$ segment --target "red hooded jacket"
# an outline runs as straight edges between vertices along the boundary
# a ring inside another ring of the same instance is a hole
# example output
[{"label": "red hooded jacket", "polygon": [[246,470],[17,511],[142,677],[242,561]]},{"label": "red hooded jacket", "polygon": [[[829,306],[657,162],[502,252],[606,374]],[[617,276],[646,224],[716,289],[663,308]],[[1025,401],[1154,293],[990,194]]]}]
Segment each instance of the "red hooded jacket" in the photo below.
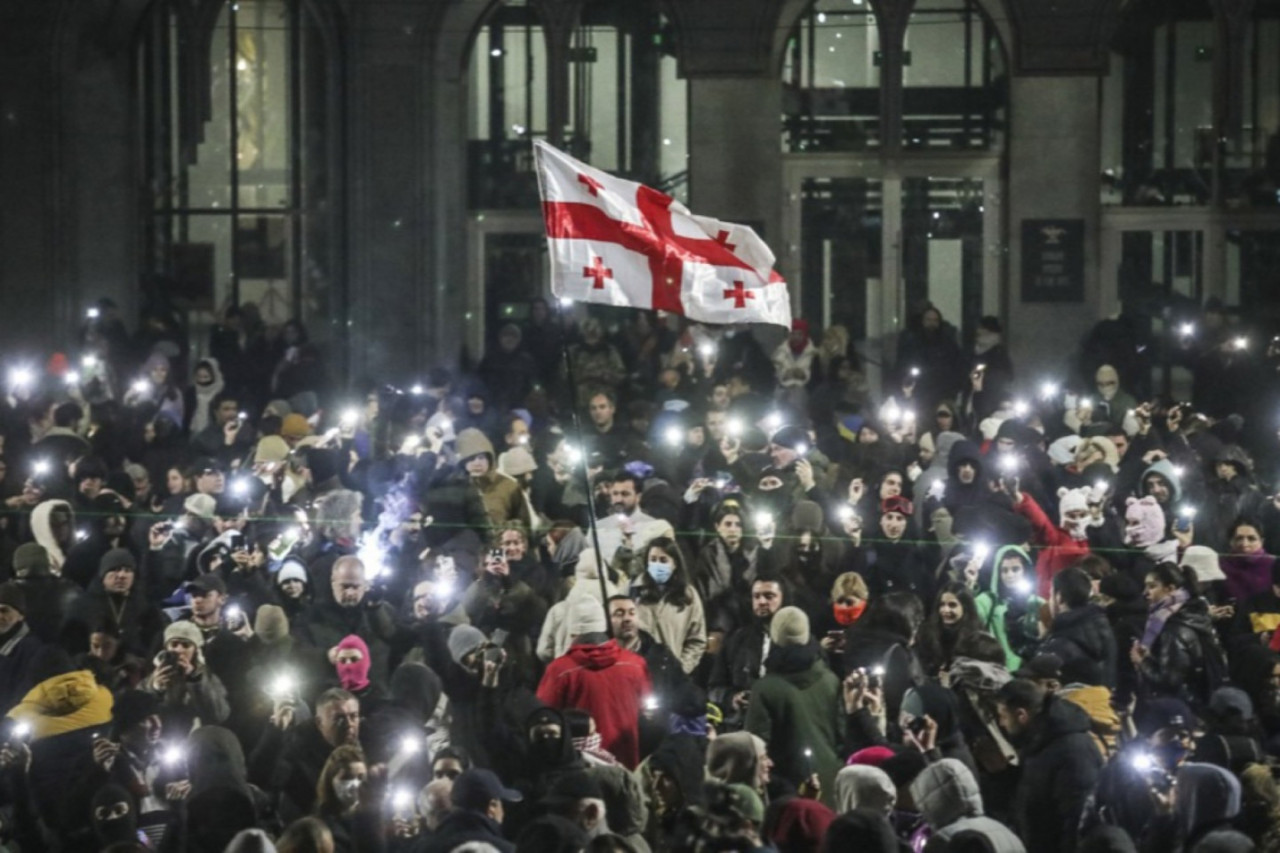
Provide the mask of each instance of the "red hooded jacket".
[{"label": "red hooded jacket", "polygon": [[1076,564],[1091,552],[1088,541],[1074,539],[1064,530],[1052,523],[1036,501],[1024,492],[1022,501],[1013,507],[1015,512],[1022,515],[1032,524],[1034,544],[1041,548],[1037,561],[1038,594],[1047,601],[1052,599],[1052,580],[1055,575]]},{"label": "red hooded jacket", "polygon": [[644,698],[652,688],[645,660],[635,653],[620,648],[613,639],[601,644],[581,644],[572,646],[566,654],[552,661],[546,669],[537,690],[537,698],[547,706],[557,709],[579,708],[591,714],[601,738],[601,745],[630,770],[639,764],[639,718]]}]

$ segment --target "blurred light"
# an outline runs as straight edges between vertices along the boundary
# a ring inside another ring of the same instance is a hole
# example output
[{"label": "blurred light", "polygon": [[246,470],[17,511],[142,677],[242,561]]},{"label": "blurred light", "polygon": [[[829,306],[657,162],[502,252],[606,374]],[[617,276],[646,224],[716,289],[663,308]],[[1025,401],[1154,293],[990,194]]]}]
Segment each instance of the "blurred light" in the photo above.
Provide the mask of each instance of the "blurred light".
[{"label": "blurred light", "polygon": [[425,394],[425,388],[420,384],[415,384],[410,388],[410,393],[415,396],[421,396]]},{"label": "blurred light", "polygon": [[1050,381],[1047,381],[1041,384],[1040,395],[1043,400],[1047,400],[1051,399],[1057,395],[1059,391],[1059,387],[1058,384]]},{"label": "blurred light", "polygon": [[684,432],[680,427],[672,425],[666,428],[664,432],[664,439],[665,443],[673,447],[680,446],[684,440]]},{"label": "blurred light", "polygon": [[359,420],[360,415],[358,410],[354,408],[350,408],[343,411],[340,417],[340,425],[344,428],[351,428],[355,427]]}]

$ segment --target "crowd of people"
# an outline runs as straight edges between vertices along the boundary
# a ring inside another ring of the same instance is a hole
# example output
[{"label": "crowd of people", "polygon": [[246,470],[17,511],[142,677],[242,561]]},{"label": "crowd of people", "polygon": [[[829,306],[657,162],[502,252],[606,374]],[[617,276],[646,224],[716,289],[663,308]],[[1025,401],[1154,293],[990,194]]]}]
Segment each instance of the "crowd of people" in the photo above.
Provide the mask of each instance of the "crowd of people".
[{"label": "crowd of people", "polygon": [[323,354],[297,322],[270,336],[251,305],[227,309],[206,340],[188,341],[178,324],[151,316],[132,333],[106,299],[88,311],[73,352],[8,355],[0,424],[0,845],[15,851],[542,851],[632,853],[697,850],[1006,853],[1280,851],[1280,567],[1280,498],[1261,475],[1277,460],[1280,351],[1232,322],[1216,302],[1174,330],[1167,348],[1194,378],[1187,400],[1151,393],[1152,371],[1121,321],[1101,322],[1057,377],[1016,371],[994,316],[965,345],[934,306],[918,308],[877,388],[844,327],[812,331],[802,319],[774,347],[760,329],[704,326],[674,315],[529,305],[527,322],[503,326],[479,364],[332,387]]}]

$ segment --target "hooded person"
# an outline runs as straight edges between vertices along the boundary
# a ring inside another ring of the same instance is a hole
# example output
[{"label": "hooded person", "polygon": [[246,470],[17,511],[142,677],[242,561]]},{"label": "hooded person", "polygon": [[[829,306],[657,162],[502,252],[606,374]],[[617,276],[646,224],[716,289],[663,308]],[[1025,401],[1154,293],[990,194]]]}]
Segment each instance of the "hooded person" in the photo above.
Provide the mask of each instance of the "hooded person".
[{"label": "hooded person", "polygon": [[1005,825],[985,815],[977,781],[970,770],[962,763],[954,759],[944,759],[926,767],[909,785],[911,797],[932,830],[932,838],[948,842],[961,832],[974,831],[984,836],[995,853],[1027,853],[1023,842]]},{"label": "hooded person", "polygon": [[[439,676],[423,663],[403,662],[392,672],[387,699],[371,713],[363,714],[362,738],[370,763],[387,765],[388,778],[418,790],[431,780],[431,766],[435,753],[445,745],[437,735],[437,711],[442,708],[443,684]],[[447,737],[447,729],[442,733]]]},{"label": "hooded person", "polygon": [[768,836],[780,853],[809,853],[819,847],[836,815],[829,807],[818,801],[801,797],[792,797],[777,803],[771,808],[772,818]]},{"label": "hooded person", "polygon": [[650,827],[645,836],[656,849],[664,849],[680,829],[689,809],[697,809],[704,805],[706,796],[705,739],[689,735],[668,735],[647,761],[651,792]]},{"label": "hooded person", "polygon": [[984,460],[978,444],[968,439],[954,443],[948,456],[948,474],[942,499],[942,503],[954,516],[963,509],[989,503],[991,494],[988,486]]},{"label": "hooded person", "polygon": [[50,572],[60,577],[69,551],[74,544],[75,518],[74,510],[69,502],[62,500],[47,500],[37,505],[32,511],[30,519],[31,533],[36,543],[44,547],[48,555]]},{"label": "hooded person", "polygon": [[1046,601],[1034,593],[1036,585],[1031,556],[1024,548],[1008,544],[996,551],[991,570],[989,588],[975,596],[975,605],[984,631],[995,637],[1004,649],[1007,669],[1012,672],[1021,666],[1024,654],[1039,641],[1039,612]]},{"label": "hooded person", "polygon": [[639,762],[639,718],[644,698],[653,691],[646,663],[639,655],[621,648],[608,637],[605,610],[600,603],[586,596],[575,602],[567,617],[567,629],[572,641],[568,652],[552,661],[545,670],[537,690],[537,698],[547,706],[558,709],[580,708],[589,713],[596,722],[602,746],[629,769],[634,769]]},{"label": "hooded person", "polygon": [[491,525],[497,527],[512,521],[520,521],[528,530],[532,520],[520,486],[516,479],[498,471],[496,465],[496,456],[492,443],[486,435],[478,429],[469,428],[461,431],[458,435],[456,443],[459,464],[469,475],[471,484],[479,491]]},{"label": "hooded person", "polygon": [[1143,471],[1139,485],[1139,497],[1153,497],[1165,512],[1166,518],[1172,518],[1175,507],[1179,504],[1183,497],[1182,478],[1171,461],[1166,457],[1155,461]]},{"label": "hooded person", "polygon": [[[592,602],[603,612],[605,607],[602,596],[598,561],[594,549],[586,548],[580,552],[574,571],[574,582],[567,595],[549,609],[542,625],[537,647],[537,655],[545,664],[567,653],[573,636],[569,632],[569,616],[572,609],[584,600]],[[620,591],[610,578],[606,578],[604,588],[608,596],[616,595]]]},{"label": "hooded person", "polygon": [[1127,547],[1139,549],[1154,563],[1169,561],[1176,562],[1178,546],[1176,540],[1166,539],[1166,521],[1164,511],[1154,497],[1149,496],[1141,499],[1131,497],[1126,500],[1124,542]]},{"label": "hooded person", "polygon": [[218,359],[212,357],[205,357],[196,363],[192,373],[192,384],[185,394],[186,411],[190,419],[187,425],[188,435],[198,435],[208,427],[212,418],[211,407],[215,398],[221,394],[225,387],[225,382]]},{"label": "hooded person", "polygon": [[837,813],[846,814],[857,809],[870,809],[887,817],[895,807],[897,800],[897,789],[890,777],[880,768],[867,765],[850,765],[841,769],[835,778],[834,806]]},{"label": "hooded person", "polygon": [[1242,805],[1242,790],[1240,780],[1228,770],[1214,765],[1186,762],[1178,768],[1176,778],[1177,795],[1172,816],[1172,843],[1166,849],[1177,849],[1191,851],[1243,853],[1254,849],[1253,841],[1233,827],[1233,821],[1240,813]]},{"label": "hooded person", "polygon": [[362,714],[368,715],[375,711],[386,699],[386,692],[382,685],[372,682],[370,678],[372,659],[368,644],[359,636],[352,634],[343,638],[333,647],[332,654],[333,665],[338,678],[339,685],[360,700]]},{"label": "hooded person", "polygon": [[778,775],[798,786],[816,772],[829,800],[836,772],[841,764],[835,749],[842,733],[838,710],[841,684],[827,666],[810,636],[809,619],[800,608],[788,606],[777,611],[770,624],[770,636],[773,646],[766,661],[766,675],[753,683],[744,728],[770,745],[770,753]]},{"label": "hooded person", "polygon": [[707,767],[709,775],[727,784],[744,784],[756,791],[763,798],[766,794],[766,786],[769,781],[772,762],[768,755],[767,746],[761,738],[748,732],[731,732],[716,737],[708,746]]},{"label": "hooded person", "polygon": [[238,740],[230,731],[219,726],[203,726],[192,733],[187,742],[187,776],[190,786],[183,809],[176,813],[168,834],[178,841],[176,848],[194,853],[222,853],[239,833],[257,826],[260,813],[266,813],[267,797],[248,783],[245,757]]}]

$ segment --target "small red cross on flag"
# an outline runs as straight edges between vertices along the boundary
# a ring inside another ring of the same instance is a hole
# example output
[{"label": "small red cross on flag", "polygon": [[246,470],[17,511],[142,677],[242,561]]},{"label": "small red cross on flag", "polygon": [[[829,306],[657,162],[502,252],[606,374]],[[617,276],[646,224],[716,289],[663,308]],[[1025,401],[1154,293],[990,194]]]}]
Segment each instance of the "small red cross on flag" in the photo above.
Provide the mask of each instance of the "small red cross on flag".
[{"label": "small red cross on flag", "polygon": [[770,323],[791,327],[790,299],[785,281],[773,270],[775,256],[751,228],[691,214],[683,205],[663,193],[593,168],[540,141],[534,142],[555,295],[577,301],[671,311],[707,323]]}]

